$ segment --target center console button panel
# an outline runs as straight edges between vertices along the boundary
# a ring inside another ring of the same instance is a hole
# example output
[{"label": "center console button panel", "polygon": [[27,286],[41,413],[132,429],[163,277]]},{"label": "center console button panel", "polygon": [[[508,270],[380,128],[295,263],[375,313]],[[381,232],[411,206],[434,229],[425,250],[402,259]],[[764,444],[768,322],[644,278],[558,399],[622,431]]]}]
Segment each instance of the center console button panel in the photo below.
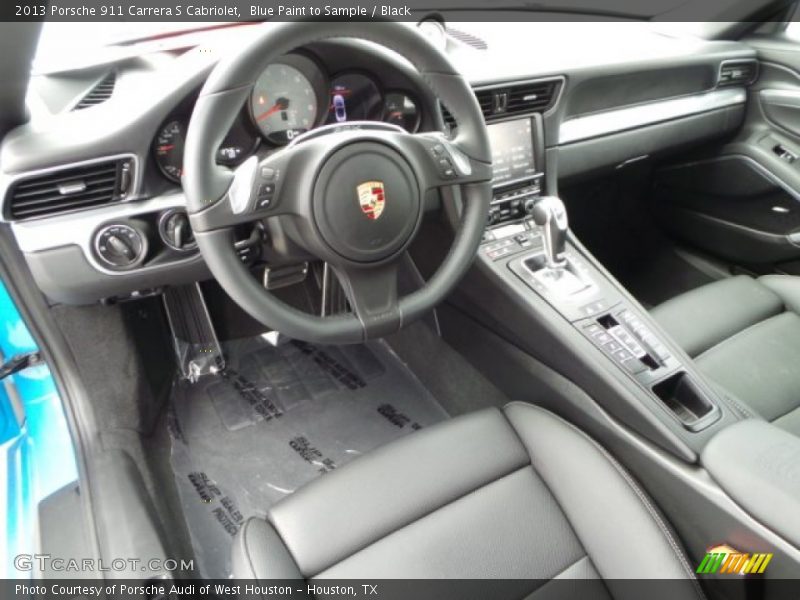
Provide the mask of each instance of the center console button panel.
[{"label": "center console button panel", "polygon": [[504,225],[488,231],[481,250],[487,257],[494,261],[517,253],[526,250],[541,246],[541,237],[539,231],[531,230],[525,222],[521,222]]},{"label": "center console button panel", "polygon": [[[493,195],[479,254],[502,279],[518,278],[537,296],[542,299],[579,332],[621,372],[636,382],[666,418],[671,417],[689,431],[700,431],[720,419],[722,412],[707,389],[696,381],[689,368],[670,352],[665,344],[647,324],[647,320],[610,279],[576,248],[568,243],[568,215],[563,202],[556,196],[542,194],[548,189],[544,167],[543,131],[540,117],[490,124],[488,128],[494,166]],[[541,310],[541,305],[532,301],[535,310]]]},{"label": "center console button panel", "polygon": [[522,219],[488,228],[480,253],[493,264],[494,268],[516,276],[568,321],[613,363],[635,380],[665,411],[690,431],[702,430],[721,418],[720,409],[702,387],[696,384],[679,359],[673,355],[640,313],[599,270],[595,269],[577,249],[567,243],[564,253],[564,265],[556,268],[548,267],[541,230],[530,219]]}]

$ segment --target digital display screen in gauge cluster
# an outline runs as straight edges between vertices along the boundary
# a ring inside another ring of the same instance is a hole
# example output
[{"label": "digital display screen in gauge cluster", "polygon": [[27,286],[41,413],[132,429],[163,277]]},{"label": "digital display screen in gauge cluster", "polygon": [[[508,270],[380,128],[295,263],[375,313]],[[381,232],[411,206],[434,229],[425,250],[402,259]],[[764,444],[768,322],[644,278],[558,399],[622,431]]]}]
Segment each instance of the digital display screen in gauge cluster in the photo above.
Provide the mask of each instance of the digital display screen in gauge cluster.
[{"label": "digital display screen in gauge cluster", "polygon": [[374,81],[361,73],[348,73],[335,77],[331,83],[327,123],[339,123],[351,121],[374,120],[380,119],[382,108],[382,100],[380,91]]}]

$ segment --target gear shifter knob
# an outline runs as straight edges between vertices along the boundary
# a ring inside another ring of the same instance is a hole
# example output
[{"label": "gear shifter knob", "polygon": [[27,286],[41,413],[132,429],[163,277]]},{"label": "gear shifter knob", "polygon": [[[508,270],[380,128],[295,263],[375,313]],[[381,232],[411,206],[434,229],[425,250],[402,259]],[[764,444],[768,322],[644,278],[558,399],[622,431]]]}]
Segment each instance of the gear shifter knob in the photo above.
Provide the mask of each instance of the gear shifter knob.
[{"label": "gear shifter knob", "polygon": [[553,196],[546,196],[540,198],[532,208],[531,215],[535,223],[542,229],[544,249],[547,267],[554,269],[566,267],[565,249],[568,220],[565,206],[560,198]]}]

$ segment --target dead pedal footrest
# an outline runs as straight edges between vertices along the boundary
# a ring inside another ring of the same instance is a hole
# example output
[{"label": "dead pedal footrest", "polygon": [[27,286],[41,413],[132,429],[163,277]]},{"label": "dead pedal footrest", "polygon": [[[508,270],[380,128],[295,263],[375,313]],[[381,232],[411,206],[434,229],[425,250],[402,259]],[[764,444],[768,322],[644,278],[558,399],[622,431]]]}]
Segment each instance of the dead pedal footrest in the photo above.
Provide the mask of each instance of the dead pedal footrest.
[{"label": "dead pedal footrest", "polygon": [[168,288],[163,295],[165,308],[172,333],[174,347],[183,378],[195,383],[203,375],[216,373],[224,368],[225,362],[219,342],[199,284],[192,284]]}]

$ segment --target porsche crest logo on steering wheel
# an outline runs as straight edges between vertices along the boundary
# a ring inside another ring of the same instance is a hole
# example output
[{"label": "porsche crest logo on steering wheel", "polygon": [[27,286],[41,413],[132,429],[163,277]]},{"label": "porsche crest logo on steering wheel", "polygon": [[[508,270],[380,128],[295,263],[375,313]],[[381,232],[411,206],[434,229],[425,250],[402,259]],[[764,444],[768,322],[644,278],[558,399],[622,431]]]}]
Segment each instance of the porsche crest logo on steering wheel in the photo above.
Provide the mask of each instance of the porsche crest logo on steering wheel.
[{"label": "porsche crest logo on steering wheel", "polygon": [[377,220],[383,212],[386,200],[383,181],[368,181],[358,185],[356,189],[361,210],[369,220]]}]

